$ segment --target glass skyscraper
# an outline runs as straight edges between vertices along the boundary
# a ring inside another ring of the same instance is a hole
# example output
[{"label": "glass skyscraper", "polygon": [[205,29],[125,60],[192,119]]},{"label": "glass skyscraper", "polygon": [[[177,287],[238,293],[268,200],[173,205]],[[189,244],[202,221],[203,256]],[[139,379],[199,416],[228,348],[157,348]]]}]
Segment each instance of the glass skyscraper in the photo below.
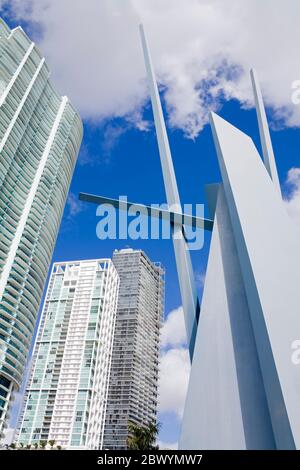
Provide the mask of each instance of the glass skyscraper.
[{"label": "glass skyscraper", "polygon": [[43,289],[62,215],[82,136],[82,124],[80,118],[66,97],[59,96],[49,80],[49,70],[39,50],[20,27],[11,30],[0,18],[0,436],[8,417],[8,408],[12,391],[18,389],[23,378],[24,368],[32,339]]},{"label": "glass skyscraper", "polygon": [[26,391],[22,415],[20,419],[18,443],[34,444],[44,440],[53,440],[64,448],[71,449],[97,449],[102,447],[103,433],[116,313],[119,282],[119,277],[111,260],[100,259],[54,264],[43,309],[37,340],[34,351],[31,375]]},{"label": "glass skyscraper", "polygon": [[159,263],[152,263],[142,250],[124,249],[113,253],[113,261],[120,277],[120,286],[110,379],[104,436],[103,449],[126,449],[129,435],[128,428],[129,422],[143,426],[156,422],[157,415],[159,356],[159,343],[160,329],[164,306],[164,271]]}]

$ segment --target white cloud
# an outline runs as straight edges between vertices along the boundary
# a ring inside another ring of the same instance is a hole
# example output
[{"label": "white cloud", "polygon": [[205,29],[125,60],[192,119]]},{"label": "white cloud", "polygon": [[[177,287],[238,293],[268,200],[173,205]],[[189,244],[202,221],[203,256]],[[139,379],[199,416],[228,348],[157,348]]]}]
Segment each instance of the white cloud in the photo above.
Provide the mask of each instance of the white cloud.
[{"label": "white cloud", "polygon": [[286,182],[287,187],[290,189],[289,195],[285,201],[286,207],[289,213],[296,225],[300,232],[300,168],[294,167],[288,171]]},{"label": "white cloud", "polygon": [[294,167],[290,169],[287,176],[287,183],[291,185],[292,187],[297,188],[299,189],[300,183],[300,168]]},{"label": "white cloud", "polygon": [[287,125],[300,125],[299,107],[291,103],[291,83],[299,77],[299,52],[300,32],[298,21],[300,14],[300,2],[296,0],[285,2],[278,0],[243,0],[184,0],[91,0],[87,1],[61,0],[9,0],[0,4],[9,6],[15,17],[34,22],[31,29],[38,32],[37,41],[49,64],[53,78],[61,92],[69,96],[84,117],[97,120],[119,116],[134,116],[138,126],[145,126],[140,110],[148,97],[137,23],[143,22],[147,32],[156,69],[160,82],[165,89],[165,97],[169,113],[170,125],[182,129],[191,137],[196,136],[207,121],[208,108],[218,109],[222,96],[227,99],[235,97],[245,106],[249,106],[252,101],[248,71],[253,65],[258,70],[266,103],[274,108],[276,117],[284,120]]},{"label": "white cloud", "polygon": [[179,307],[169,313],[165,321],[161,330],[161,344],[162,348],[178,346],[182,346],[186,344],[186,333],[184,321],[183,311],[183,307]]},{"label": "white cloud", "polygon": [[173,443],[169,443],[161,441],[158,441],[157,443],[159,447],[160,450],[177,450],[178,448],[178,444],[177,442]]},{"label": "white cloud", "polygon": [[190,362],[188,350],[185,348],[174,348],[162,353],[161,357],[160,370],[159,393],[159,409],[160,413],[169,412],[175,413],[179,419],[181,418],[183,411],[187,388],[190,370]]},{"label": "white cloud", "polygon": [[[180,306],[169,313],[163,325],[161,332],[161,347],[159,389],[159,409],[160,413],[174,413],[178,419],[181,419],[186,395],[190,369],[190,362],[188,349],[186,347],[186,333],[183,312],[183,308]],[[168,447],[170,444],[166,444]]]}]

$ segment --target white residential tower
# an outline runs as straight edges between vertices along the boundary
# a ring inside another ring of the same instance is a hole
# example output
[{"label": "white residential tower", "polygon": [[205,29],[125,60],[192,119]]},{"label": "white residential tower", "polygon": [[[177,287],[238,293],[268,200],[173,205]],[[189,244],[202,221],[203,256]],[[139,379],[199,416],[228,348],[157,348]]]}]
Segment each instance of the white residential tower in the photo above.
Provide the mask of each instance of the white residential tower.
[{"label": "white residential tower", "polygon": [[80,118],[66,97],[61,97],[54,89],[49,79],[49,70],[39,50],[20,27],[11,30],[0,18],[0,437],[9,417],[8,408],[13,391],[18,389],[22,381],[26,362],[32,340],[42,294],[71,180],[82,137],[82,124]]},{"label": "white residential tower", "polygon": [[102,447],[103,433],[114,330],[118,295],[119,277],[111,259],[97,259],[84,261],[59,263],[54,263],[45,300],[34,353],[30,379],[27,387],[22,414],[19,425],[19,443],[28,444],[38,443],[42,440],[55,440],[56,444],[66,448],[97,449]]}]

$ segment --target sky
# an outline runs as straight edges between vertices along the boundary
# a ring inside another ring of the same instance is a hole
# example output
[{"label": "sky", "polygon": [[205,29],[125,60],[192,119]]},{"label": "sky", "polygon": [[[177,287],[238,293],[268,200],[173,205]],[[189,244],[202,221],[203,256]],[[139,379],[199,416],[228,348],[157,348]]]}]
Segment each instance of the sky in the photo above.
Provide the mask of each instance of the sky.
[{"label": "sky", "polygon": [[[53,261],[70,260],[112,256],[113,250],[128,246],[144,250],[152,261],[160,261],[166,269],[165,322],[162,331],[159,420],[161,424],[159,439],[161,447],[174,448],[177,444],[189,373],[189,361],[185,341],[184,325],[172,243],[168,240],[99,240],[96,235],[96,206],[78,201],[79,191],[116,198],[127,194],[128,200],[148,204],[166,201],[139,35],[138,26],[142,21],[147,34],[159,85],[179,191],[182,203],[205,203],[205,184],[221,181],[208,117],[209,111],[213,110],[252,137],[260,153],[261,149],[249,75],[250,68],[255,67],[259,76],[269,121],[280,181],[287,209],[299,230],[300,224],[300,105],[292,101],[293,82],[300,79],[299,51],[300,35],[298,24],[300,5],[299,1],[255,0],[163,0],[76,0],[0,0],[0,15],[12,27],[20,24],[41,50],[51,70],[51,77],[59,92],[68,96],[81,115],[84,125],[84,136],[53,256]],[[200,299],[202,294],[210,240],[210,234],[206,232],[203,249],[191,252]]]}]

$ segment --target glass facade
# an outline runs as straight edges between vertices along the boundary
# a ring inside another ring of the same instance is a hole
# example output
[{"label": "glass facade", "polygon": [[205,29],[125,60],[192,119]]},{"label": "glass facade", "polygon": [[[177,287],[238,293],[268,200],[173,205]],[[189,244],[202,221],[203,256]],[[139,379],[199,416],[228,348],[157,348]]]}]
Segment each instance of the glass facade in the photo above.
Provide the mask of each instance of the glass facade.
[{"label": "glass facade", "polygon": [[0,435],[8,418],[8,408],[12,390],[18,390],[23,377],[24,369],[33,335],[44,285],[82,137],[82,124],[78,115],[66,97],[58,96],[49,79],[49,70],[39,50],[20,27],[11,30],[0,18],[0,233]]},{"label": "glass facade", "polygon": [[32,370],[25,397],[20,423],[18,442],[25,444],[33,444],[43,440],[54,440],[64,448],[99,449],[102,445],[103,433],[115,321],[118,295],[119,277],[111,260],[90,260],[76,262],[58,263],[54,264],[43,309],[42,316],[34,352]]},{"label": "glass facade", "polygon": [[146,426],[151,423],[156,423],[157,414],[159,359],[159,344],[160,328],[164,307],[164,271],[159,263],[152,263],[142,250],[125,249],[114,252],[113,261],[120,277],[120,286],[110,379],[104,437],[103,448],[115,450],[126,449],[129,434],[128,429],[128,422]]}]

